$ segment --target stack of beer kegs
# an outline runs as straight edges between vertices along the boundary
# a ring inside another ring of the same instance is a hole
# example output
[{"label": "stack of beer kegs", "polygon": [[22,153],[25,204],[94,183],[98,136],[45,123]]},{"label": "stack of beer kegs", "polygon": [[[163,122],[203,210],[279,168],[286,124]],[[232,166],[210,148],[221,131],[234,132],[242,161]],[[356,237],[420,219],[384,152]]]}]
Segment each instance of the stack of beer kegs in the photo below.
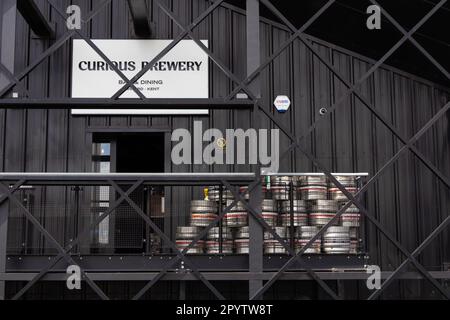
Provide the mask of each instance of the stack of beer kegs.
[{"label": "stack of beer kegs", "polygon": [[[293,200],[292,214],[293,226],[296,227],[304,226],[308,225],[308,216],[307,205],[306,201],[302,200]],[[285,227],[291,227],[291,200],[286,200],[281,203],[281,225]]]},{"label": "stack of beer kegs", "polygon": [[[286,250],[284,246],[269,232],[265,230],[264,235],[264,253],[269,254],[285,254]],[[276,227],[272,230],[279,235],[279,237],[284,240],[286,239],[286,228],[284,227]]]},{"label": "stack of beer kegs", "polygon": [[241,227],[236,230],[235,239],[235,243],[236,253],[239,254],[248,254],[249,252],[249,228],[250,227],[246,226],[245,227]]},{"label": "stack of beer kegs", "polygon": [[[351,194],[354,195],[358,191],[355,178],[352,176],[334,176],[337,181]],[[331,181],[330,181],[328,186],[328,190],[330,197],[330,199],[340,202],[344,202],[348,201],[348,199],[346,195]]]},{"label": "stack of beer kegs", "polygon": [[[224,215],[223,224],[228,227],[233,228],[243,227],[248,225],[248,213],[243,203],[239,202],[233,206],[231,210]],[[233,200],[227,200],[226,205],[226,207],[230,206],[233,202]]]},{"label": "stack of beer kegs", "polygon": [[290,190],[290,184],[292,180],[292,177],[288,176],[271,176],[271,184],[270,188],[272,192],[273,198],[275,200],[289,200]]},{"label": "stack of beer kegs", "polygon": [[[319,232],[319,227],[313,226],[301,226],[298,231],[297,234],[299,237],[295,244],[295,249],[297,253]],[[307,249],[305,251],[306,254],[317,254],[321,253],[321,241],[320,236],[318,239],[313,242],[311,246]]]},{"label": "stack of beer kegs", "polygon": [[[315,200],[311,201],[311,205],[309,217],[310,221],[310,225],[315,226],[323,226],[327,224],[331,220],[335,217],[338,210],[338,202],[334,200]],[[334,224],[338,224],[337,220]]]},{"label": "stack of beer kegs", "polygon": [[[226,227],[222,227],[222,234],[220,228],[221,227],[213,227],[208,231],[206,245],[206,253],[211,254],[217,254],[221,253],[225,254],[229,254],[233,253],[233,237],[231,229]],[[222,244],[222,252],[219,251]],[[220,239],[223,239],[221,244]]]},{"label": "stack of beer kegs", "polygon": [[[178,226],[176,234],[176,245],[178,250],[182,251],[191,244],[191,243],[200,233],[202,229],[200,227],[192,226]],[[200,254],[204,253],[205,242],[203,240],[199,240],[195,245],[186,252],[186,254]]]},{"label": "stack of beer kegs", "polygon": [[262,212],[262,216],[266,223],[271,227],[276,227],[278,224],[278,215],[279,217],[277,204],[274,200],[270,199],[264,199],[261,206]]},{"label": "stack of beer kegs", "polygon": [[302,176],[299,180],[300,187],[299,185],[298,191],[300,195],[300,199],[305,200],[327,200],[328,191],[326,177],[324,176]]},{"label": "stack of beer kegs", "polygon": [[[339,209],[348,202],[347,197],[324,175],[313,174],[302,176],[262,176],[262,187],[263,199],[261,205],[262,219],[289,245],[293,244],[297,253],[321,228],[329,223],[331,219],[336,219],[332,226],[305,251],[306,254],[355,254],[360,252],[360,240],[361,216],[357,207],[353,205],[346,209],[339,219],[334,218]],[[222,222],[207,232],[206,241],[200,240],[188,253],[201,253],[205,251],[209,254],[227,254],[231,253],[248,254],[249,250],[249,213],[244,203],[238,202],[224,215]],[[191,201],[191,220],[190,227],[178,227],[177,232],[177,246],[182,249],[186,247],[201,231],[217,218],[219,205],[224,209],[232,204],[235,200],[232,193],[227,188],[222,188],[222,203],[219,203],[220,195],[220,187],[213,186],[205,189],[205,200],[197,200]],[[265,230],[264,235],[264,254],[286,254],[286,248],[275,239],[271,233]],[[356,180],[353,176],[343,174],[334,176],[352,195],[358,191]],[[248,186],[242,186],[239,191],[243,193],[247,191]],[[249,200],[249,192],[243,199]]]},{"label": "stack of beer kegs", "polygon": [[206,227],[217,218],[217,206],[216,202],[207,200],[191,200],[191,226],[202,227]]},{"label": "stack of beer kegs", "polygon": [[[361,225],[361,216],[359,210],[355,205],[351,205],[340,217],[340,225],[349,229],[350,237],[350,248],[349,253],[354,254],[358,253],[360,249],[359,246],[359,233]],[[357,186],[357,182],[354,176],[335,175],[335,178],[350,194],[355,195],[358,190]],[[347,196],[330,180],[329,183],[329,198],[337,201],[340,208],[346,204],[349,200]]]},{"label": "stack of beer kegs", "polygon": [[327,229],[323,236],[323,249],[324,253],[331,254],[350,254],[350,235],[348,227],[338,226],[332,226]]},{"label": "stack of beer kegs", "polygon": [[[361,226],[361,215],[358,207],[352,204],[341,216],[341,225],[349,228],[350,236],[350,254],[357,254],[360,249],[360,239],[359,234]],[[344,203],[341,205],[345,205]]]},{"label": "stack of beer kegs", "polygon": [[[220,198],[220,187],[216,186],[211,186],[207,188],[208,192],[208,200],[218,202]],[[231,200],[229,199],[234,199],[232,192],[224,187],[222,189],[222,201]]]}]

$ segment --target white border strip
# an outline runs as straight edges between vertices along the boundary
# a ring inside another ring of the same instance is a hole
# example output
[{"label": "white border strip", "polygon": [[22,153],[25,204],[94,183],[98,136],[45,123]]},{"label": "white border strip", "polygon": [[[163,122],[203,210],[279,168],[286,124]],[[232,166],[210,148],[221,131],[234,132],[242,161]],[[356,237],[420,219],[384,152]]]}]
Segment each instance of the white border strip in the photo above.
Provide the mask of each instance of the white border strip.
[{"label": "white border strip", "polygon": [[72,109],[71,112],[72,115],[209,115],[209,109]]}]

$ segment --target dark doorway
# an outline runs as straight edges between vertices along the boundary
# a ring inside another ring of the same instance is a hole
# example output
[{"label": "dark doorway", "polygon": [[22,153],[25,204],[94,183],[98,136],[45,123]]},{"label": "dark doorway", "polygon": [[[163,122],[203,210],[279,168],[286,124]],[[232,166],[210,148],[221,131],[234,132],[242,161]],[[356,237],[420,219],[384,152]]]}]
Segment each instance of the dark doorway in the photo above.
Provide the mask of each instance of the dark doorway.
[{"label": "dark doorway", "polygon": [[141,173],[145,173],[154,172],[152,173],[164,172],[164,134],[148,134],[144,135],[140,134],[124,134],[117,137],[116,144],[116,151],[117,155],[116,160],[116,172]]},{"label": "dark doorway", "polygon": [[[94,134],[94,144],[103,146],[102,151],[107,145],[110,150],[110,172],[129,173],[153,173],[164,172],[165,160],[165,133],[159,133],[106,133]],[[152,254],[159,253],[161,245],[159,237],[148,227],[144,221],[127,202],[123,202],[118,208],[108,223],[108,226],[103,226],[99,233],[108,236],[99,237],[106,246],[102,246],[106,251],[119,254],[146,253]],[[163,187],[141,186],[129,196],[160,228],[164,230],[164,191]],[[112,194],[109,199],[117,199],[120,195],[111,190]],[[122,186],[124,191],[131,186]],[[108,233],[104,232],[105,228],[109,229]],[[104,211],[104,204],[100,211]]]}]

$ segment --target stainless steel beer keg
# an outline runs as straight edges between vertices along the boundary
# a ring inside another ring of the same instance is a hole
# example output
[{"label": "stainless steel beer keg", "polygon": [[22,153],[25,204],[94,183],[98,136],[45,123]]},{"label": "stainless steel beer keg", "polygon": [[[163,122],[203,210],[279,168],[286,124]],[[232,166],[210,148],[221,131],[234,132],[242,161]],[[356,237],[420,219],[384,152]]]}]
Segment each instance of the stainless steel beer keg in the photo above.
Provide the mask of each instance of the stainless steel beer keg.
[{"label": "stainless steel beer keg", "polygon": [[284,254],[287,252],[285,248],[279,241],[275,240],[264,240],[264,253],[267,254]]},{"label": "stainless steel beer keg", "polygon": [[[225,214],[223,221],[224,226],[234,228],[238,227],[242,227],[248,225],[248,214],[245,208],[243,203],[239,202],[238,202],[229,212]],[[226,207],[230,206],[233,202],[233,200],[227,200]]]},{"label": "stainless steel beer keg", "polygon": [[[304,226],[308,225],[308,214],[306,213],[294,213],[293,216],[293,226],[296,227]],[[282,214],[281,217],[281,225],[284,227],[290,227],[291,225],[291,215],[289,214]]]},{"label": "stainless steel beer keg", "polygon": [[191,240],[197,237],[201,231],[201,228],[193,226],[178,226],[177,228],[176,235],[176,239],[183,240]]},{"label": "stainless steel beer keg", "polygon": [[[204,252],[204,250],[205,242],[201,240],[197,242],[194,247],[193,247],[186,252],[186,254],[203,254]],[[190,245],[191,241],[189,240],[176,240],[176,246],[178,249],[178,250],[182,251],[187,247]]]},{"label": "stainless steel beer keg", "polygon": [[334,226],[328,228],[326,232],[324,233],[322,242],[323,244],[323,251],[328,254],[348,254],[350,251],[350,236],[348,227],[338,226]]},{"label": "stainless steel beer keg", "polygon": [[[296,252],[298,252],[319,232],[319,228],[315,226],[303,226],[299,228],[300,238],[300,239],[295,242],[295,246]],[[315,240],[311,246],[304,252],[307,254],[317,254],[321,253],[321,240],[320,238],[316,240]]]},{"label": "stainless steel beer keg", "polygon": [[208,226],[211,222],[215,220],[217,216],[217,205],[214,201],[206,200],[192,200],[190,208],[191,212],[191,226],[200,227],[204,227]]},{"label": "stainless steel beer keg", "polygon": [[298,182],[299,186],[308,186],[312,185],[319,186],[327,186],[327,180],[325,175],[312,175],[308,176],[300,176],[298,180],[300,180]]},{"label": "stainless steel beer keg", "polygon": [[190,210],[192,214],[203,213],[201,214],[207,213],[211,214],[212,213],[217,213],[217,205],[214,201],[206,200],[192,200],[191,202],[191,206]]},{"label": "stainless steel beer keg", "polygon": [[317,200],[311,202],[311,212],[330,212],[335,213],[338,211],[339,205],[337,201],[331,200]]},{"label": "stainless steel beer keg", "polygon": [[[346,176],[338,175],[333,177],[344,186],[347,187],[356,187],[356,178],[353,176]],[[330,187],[334,187],[335,185],[329,178],[328,180],[328,184]]]},{"label": "stainless steel beer keg", "polygon": [[241,238],[239,239],[235,239],[235,243],[236,253],[239,254],[248,254],[249,252],[249,239],[247,238]]},{"label": "stainless steel beer keg", "polygon": [[[273,199],[278,200],[287,200],[289,199],[290,189],[290,184],[292,180],[292,178],[288,176],[271,176],[271,189],[273,197]],[[294,191],[294,195],[295,197],[295,193]]]},{"label": "stainless steel beer keg", "polygon": [[[308,220],[307,207],[306,201],[302,200],[293,200],[293,224],[295,227],[304,226],[308,224]],[[281,222],[282,226],[287,227],[291,226],[291,207],[289,199],[288,201],[283,201],[281,205]]]},{"label": "stainless steel beer keg", "polygon": [[[210,240],[218,241],[220,238],[220,227],[214,227],[210,229],[207,234],[207,239]],[[233,239],[233,235],[230,229],[226,227],[222,227],[222,240],[231,240]]]},{"label": "stainless steel beer keg", "polygon": [[[314,226],[322,226],[327,224],[330,220],[334,218],[338,209],[338,203],[333,200],[315,200],[312,204],[310,211],[309,218],[310,224]],[[339,221],[337,221],[333,224],[335,225],[339,224]]]},{"label": "stainless steel beer keg", "polygon": [[195,214],[191,214],[191,226],[200,227],[206,227],[210,225],[217,217],[217,215],[215,214],[201,213],[197,213]]},{"label": "stainless steel beer keg", "polygon": [[307,186],[302,186],[298,188],[298,191],[302,200],[326,200],[328,196],[328,190],[326,186],[322,186],[311,185]]},{"label": "stainless steel beer keg", "polygon": [[[353,195],[358,191],[356,183],[355,177],[351,176],[335,176],[336,180],[344,186],[347,191]],[[348,199],[346,195],[338,188],[336,186],[331,180],[329,183],[329,190],[328,188],[330,199],[338,201],[348,201]]]},{"label": "stainless steel beer keg", "polygon": [[[211,202],[212,201],[218,202],[220,198],[220,187],[218,186],[210,186],[212,187],[208,187],[208,198]],[[225,201],[230,199],[234,199],[233,195],[231,191],[225,188],[223,188],[222,191],[222,201]]]},{"label": "stainless steel beer keg", "polygon": [[[293,200],[293,211],[296,212],[302,212],[306,213],[307,211],[307,205],[306,201],[302,200]],[[286,200],[288,201],[282,201],[281,204],[281,212],[284,213],[290,213],[290,207],[291,209],[290,200]]]}]

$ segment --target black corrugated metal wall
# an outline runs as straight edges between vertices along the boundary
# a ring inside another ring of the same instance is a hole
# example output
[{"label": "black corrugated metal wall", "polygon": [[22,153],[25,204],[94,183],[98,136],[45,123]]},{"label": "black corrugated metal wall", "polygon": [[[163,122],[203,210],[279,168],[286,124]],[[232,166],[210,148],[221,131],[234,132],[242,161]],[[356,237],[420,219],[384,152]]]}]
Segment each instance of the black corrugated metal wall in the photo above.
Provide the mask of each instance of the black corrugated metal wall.
[{"label": "black corrugated metal wall", "polygon": [[[91,170],[90,156],[93,130],[105,128],[113,128],[121,131],[131,127],[162,129],[191,128],[194,120],[202,120],[205,127],[227,128],[272,127],[270,121],[262,115],[258,124],[252,124],[250,111],[213,111],[209,117],[73,117],[67,110],[0,110],[0,168],[5,171],[62,171],[83,172]],[[406,153],[370,189],[367,197],[369,211],[412,252],[450,211],[449,191],[410,153]],[[357,99],[348,97],[332,116],[324,119],[304,142],[305,146],[334,172],[368,172],[372,175],[386,163],[402,145]],[[287,114],[273,114],[298,135],[303,134],[319,116],[319,108],[328,107],[342,95],[346,87],[300,43],[296,42],[262,73],[262,100],[269,110],[275,95],[289,94],[294,104]],[[412,137],[450,98],[448,89],[383,65],[360,89],[384,116],[406,137]],[[210,47],[239,78],[244,78],[246,73],[245,17],[238,9],[220,8],[196,28],[194,34],[201,39],[210,39]],[[31,97],[70,97],[71,44],[69,42],[32,72],[25,80]],[[55,205],[53,209],[35,210],[35,214],[59,241],[69,241],[85,221],[74,216],[69,204],[74,194],[69,190],[63,192],[49,189],[35,192],[36,201]],[[114,0],[81,32],[94,39],[120,39],[132,37],[133,33],[126,1]],[[416,143],[419,150],[448,177],[450,173],[450,146],[449,115],[446,115]],[[314,45],[350,82],[358,79],[373,65],[370,60],[316,39],[310,39]],[[23,19],[19,15],[17,24],[16,73],[31,63],[50,45],[48,41],[35,39]],[[403,258],[391,243],[373,228],[369,227],[369,254],[386,270],[393,269]],[[201,196],[201,189],[173,188],[168,195],[169,210],[174,216],[173,227],[187,222],[188,206],[190,199]],[[443,263],[450,261],[450,234],[447,230],[443,235],[434,241],[420,257],[420,261],[430,268],[440,269]],[[262,40],[263,61],[291,35],[276,23],[262,21]],[[201,0],[170,0],[165,2],[187,24],[207,8],[208,2]],[[181,32],[162,11],[155,9],[152,13],[155,38],[172,39]],[[225,97],[235,86],[213,63],[210,73],[211,97]],[[316,171],[312,164],[298,151],[282,161],[280,171]],[[405,285],[393,284],[389,296],[413,297],[429,294],[428,286],[417,283]],[[174,172],[207,171],[248,171],[245,167],[173,166],[168,169]],[[9,244],[12,252],[21,247],[21,219],[11,218]],[[58,36],[64,33],[64,21],[42,0],[36,0],[43,12],[57,23]],[[84,13],[98,5],[97,1],[82,0],[78,1],[58,1],[61,9],[73,3],[80,5]],[[38,234],[31,232],[35,246],[51,252]],[[281,150],[285,149],[291,142],[282,136]]]}]

